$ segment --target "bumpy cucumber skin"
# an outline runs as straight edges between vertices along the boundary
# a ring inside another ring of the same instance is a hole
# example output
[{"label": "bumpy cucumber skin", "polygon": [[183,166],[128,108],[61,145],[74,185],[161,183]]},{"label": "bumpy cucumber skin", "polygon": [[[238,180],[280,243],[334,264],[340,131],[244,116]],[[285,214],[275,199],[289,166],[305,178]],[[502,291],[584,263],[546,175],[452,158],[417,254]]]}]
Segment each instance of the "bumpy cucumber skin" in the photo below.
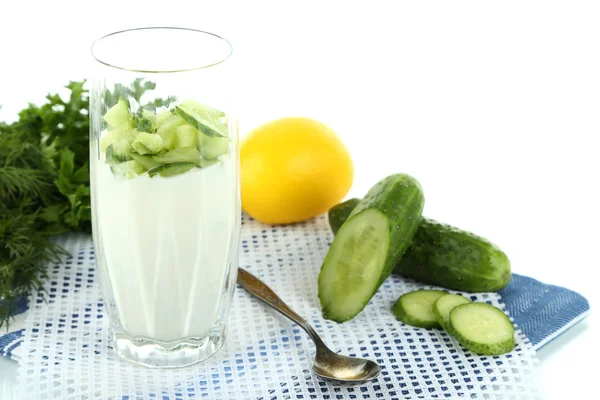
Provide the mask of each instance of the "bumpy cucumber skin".
[{"label": "bumpy cucumber skin", "polygon": [[444,330],[450,334],[452,334],[451,329],[449,322],[449,317],[448,319],[448,323],[440,311],[438,307],[438,303],[443,297],[448,296],[458,296],[459,299],[462,298],[462,303],[458,303],[455,307],[459,305],[465,304],[471,302],[470,300],[462,296],[458,295],[450,294],[445,294],[447,295],[439,297],[433,306],[433,312],[436,318],[440,325]]},{"label": "bumpy cucumber skin", "polygon": [[509,283],[511,276],[511,267],[509,259],[504,252],[488,240],[479,236],[427,218],[423,218],[421,224],[414,237],[410,248],[395,268],[395,272],[403,276],[423,282],[461,291],[474,292],[488,292],[497,291],[503,288]]},{"label": "bumpy cucumber skin", "polygon": [[[489,304],[476,302],[475,303],[471,302],[453,308],[450,314],[449,328],[448,333],[452,335],[461,345],[474,353],[481,355],[498,355],[505,354],[513,350],[516,345],[516,341],[514,337],[514,326],[513,329],[513,333],[510,338],[508,338],[504,341],[493,344],[483,344],[468,340],[467,338],[462,335],[460,331],[458,331],[452,322],[452,315],[457,309],[472,306],[480,306],[495,307]],[[507,319],[509,318],[505,315]]]},{"label": "bumpy cucumber skin", "polygon": [[379,279],[371,294],[364,299],[353,315],[338,315],[335,309],[331,309],[329,304],[325,304],[322,294],[325,289],[321,276],[327,262],[327,256],[322,266],[319,276],[319,297],[321,304],[324,318],[339,322],[343,322],[354,317],[363,309],[395,267],[404,254],[419,225],[424,205],[424,194],[419,182],[411,176],[404,174],[396,174],[387,177],[378,182],[357,205],[348,216],[348,220],[358,217],[363,211],[374,209],[383,214],[388,221],[389,247]]},{"label": "bumpy cucumber skin", "polygon": [[[511,264],[505,253],[487,239],[428,218],[422,218],[421,223],[412,240],[411,245],[394,270],[397,274],[422,282],[444,287],[450,289],[469,292],[488,292],[497,291],[503,288],[509,283],[511,276]],[[348,209],[358,202],[358,199],[351,199],[337,205],[329,211],[329,223],[334,234],[339,230],[349,214]]]},{"label": "bumpy cucumber skin", "polygon": [[344,222],[356,207],[361,200],[357,198],[352,198],[335,206],[329,210],[328,214],[328,218],[329,224],[335,235]]},{"label": "bumpy cucumber skin", "polygon": [[[408,292],[401,296],[392,307],[392,311],[397,319],[408,325],[421,328],[432,329],[441,329],[442,327],[438,320],[433,320],[429,321],[417,318],[412,317],[406,310],[402,301],[404,296],[409,295],[415,292]],[[440,297],[444,296],[448,292],[436,291],[440,293]]]}]

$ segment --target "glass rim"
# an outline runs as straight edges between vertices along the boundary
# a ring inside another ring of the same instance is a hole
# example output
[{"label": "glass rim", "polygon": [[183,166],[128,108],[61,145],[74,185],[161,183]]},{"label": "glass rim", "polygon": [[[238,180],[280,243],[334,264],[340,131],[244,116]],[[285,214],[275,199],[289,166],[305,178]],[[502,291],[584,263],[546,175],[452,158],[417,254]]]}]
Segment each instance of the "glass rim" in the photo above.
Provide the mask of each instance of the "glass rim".
[{"label": "glass rim", "polygon": [[[185,72],[206,69],[223,63],[229,59],[233,53],[233,47],[230,41],[219,35],[203,30],[190,28],[169,26],[153,26],[149,27],[145,27],[125,29],[107,34],[100,37],[93,42],[90,48],[90,52],[95,61],[109,67],[125,71],[141,73],[170,73]],[[149,69],[149,70],[134,68],[128,68],[104,61],[97,56],[94,51],[95,46],[103,40],[120,34],[139,31],[143,31],[145,30],[175,30],[184,31],[192,33],[198,33],[211,36],[222,41],[227,46],[229,50],[225,56],[218,61],[196,67],[179,69],[160,69]]]}]

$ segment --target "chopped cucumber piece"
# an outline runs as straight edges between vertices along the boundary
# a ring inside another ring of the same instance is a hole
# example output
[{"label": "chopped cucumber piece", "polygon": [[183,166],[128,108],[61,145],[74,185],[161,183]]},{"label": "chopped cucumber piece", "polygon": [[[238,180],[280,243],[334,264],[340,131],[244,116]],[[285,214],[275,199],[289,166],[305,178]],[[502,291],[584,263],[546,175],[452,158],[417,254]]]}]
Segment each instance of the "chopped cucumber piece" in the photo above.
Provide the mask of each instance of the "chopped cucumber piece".
[{"label": "chopped cucumber piece", "polygon": [[170,177],[178,175],[187,172],[192,169],[195,165],[194,163],[186,162],[181,162],[179,163],[175,163],[162,165],[148,172],[149,176],[153,177],[158,174],[162,177]]},{"label": "chopped cucumber piece", "polygon": [[160,166],[162,164],[159,162],[154,160],[152,156],[146,155],[140,155],[135,153],[131,153],[132,158],[146,169],[151,170]]},{"label": "chopped cucumber piece", "polygon": [[175,140],[175,148],[193,147],[196,148],[198,147],[198,139],[199,133],[197,129],[187,124],[177,127],[176,131]]},{"label": "chopped cucumber piece", "polygon": [[210,122],[217,127],[218,127],[221,132],[226,135],[227,131],[226,117],[224,112],[214,108],[191,99],[186,99],[188,100],[183,101],[179,106],[196,114],[200,116],[204,119]]},{"label": "chopped cucumber piece", "polygon": [[134,178],[137,175],[144,173],[146,169],[140,164],[134,160],[129,161],[125,162],[115,165],[111,166],[111,171],[118,176],[128,179]]},{"label": "chopped cucumber piece", "polygon": [[496,307],[486,303],[477,302],[473,302],[457,306],[451,310],[449,320],[452,333],[460,344],[475,353],[485,355],[495,355],[507,353],[514,349],[515,345],[514,330],[513,324],[504,312]]},{"label": "chopped cucumber piece", "polygon": [[206,160],[208,159],[201,158],[199,163],[199,167],[202,168],[208,167],[217,163],[221,161],[218,159]]},{"label": "chopped cucumber piece", "polygon": [[121,139],[116,142],[109,145],[106,150],[106,160],[109,164],[112,163],[118,163],[127,161],[131,160],[131,147],[129,143],[125,139]]},{"label": "chopped cucumber piece", "polygon": [[157,130],[158,129],[162,127],[167,121],[173,117],[172,113],[168,111],[166,111],[156,115],[155,122]]},{"label": "chopped cucumber piece", "polygon": [[163,164],[181,163],[182,162],[193,163],[198,166],[200,166],[201,157],[200,153],[198,149],[194,147],[187,147],[183,148],[177,148],[166,153],[153,156],[152,159],[158,163]]},{"label": "chopped cucumber piece", "polygon": [[[168,112],[166,113],[168,117],[165,121],[161,123],[156,133],[163,139],[163,147],[168,150],[172,150],[175,146],[175,141],[177,129],[180,126],[186,124],[185,120]],[[161,113],[157,118],[159,117],[164,118]]]},{"label": "chopped cucumber piece", "polygon": [[113,130],[106,132],[100,139],[99,144],[100,142],[100,150],[105,153],[110,144],[117,142],[120,138],[120,134],[119,136],[118,130]]},{"label": "chopped cucumber piece", "polygon": [[144,132],[139,132],[132,144],[132,146],[140,155],[151,154],[155,154],[159,152],[163,147],[163,140],[161,136],[157,134],[152,134]]},{"label": "chopped cucumber piece", "polygon": [[108,124],[110,128],[132,128],[132,119],[127,101],[120,97],[118,103],[113,106],[108,110],[104,116],[104,119]]},{"label": "chopped cucumber piece", "polygon": [[[227,136],[227,132],[223,124],[219,124],[217,121],[205,118],[208,114],[202,111],[202,106],[198,107],[193,105],[190,101],[186,101],[175,107],[174,113],[179,116],[191,125],[208,136],[211,137],[223,137]],[[193,102],[196,104],[200,104]]]},{"label": "chopped cucumber piece", "polygon": [[394,314],[398,319],[406,324],[417,327],[426,328],[441,328],[433,311],[434,303],[441,297],[447,294],[447,292],[436,290],[419,290],[406,293],[400,297],[394,305],[392,310]]},{"label": "chopped cucumber piece", "polygon": [[214,159],[225,153],[229,152],[229,139],[224,137],[211,137],[201,134],[200,137],[200,151],[203,157],[208,160]]},{"label": "chopped cucumber piece", "polygon": [[440,324],[448,333],[452,334],[450,329],[449,318],[451,310],[455,307],[460,305],[472,302],[470,300],[460,295],[454,294],[447,294],[440,297],[435,303],[433,307],[433,311],[435,315],[437,320]]}]

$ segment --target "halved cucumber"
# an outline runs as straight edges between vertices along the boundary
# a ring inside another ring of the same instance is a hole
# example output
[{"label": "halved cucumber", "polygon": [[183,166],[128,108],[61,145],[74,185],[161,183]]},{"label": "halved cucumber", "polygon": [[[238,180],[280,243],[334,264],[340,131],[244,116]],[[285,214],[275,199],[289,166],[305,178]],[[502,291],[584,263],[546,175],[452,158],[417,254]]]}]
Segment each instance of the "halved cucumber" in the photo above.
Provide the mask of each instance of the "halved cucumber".
[{"label": "halved cucumber", "polygon": [[449,320],[450,313],[453,308],[460,305],[472,302],[470,300],[460,295],[454,294],[447,294],[437,299],[433,307],[433,312],[436,318],[439,323],[447,332],[451,333],[450,329]]},{"label": "halved cucumber", "polygon": [[385,178],[375,185],[358,205],[338,232],[322,265],[318,280],[320,300],[324,317],[335,321],[342,322],[352,318],[362,310],[380,286],[390,274],[393,268],[405,252],[419,223],[424,203],[423,192],[418,182],[413,178],[404,174],[397,174]]},{"label": "halved cucumber", "polygon": [[366,304],[378,287],[378,283],[389,247],[388,222],[384,215],[376,210],[366,210],[359,216],[348,221],[347,228],[340,230],[331,247],[325,259],[319,278],[319,295],[325,318],[341,322],[354,317]]},{"label": "halved cucumber", "polygon": [[475,353],[485,355],[495,355],[507,353],[514,349],[515,345],[514,330],[513,324],[504,312],[496,307],[486,303],[476,302],[460,305],[451,310],[449,320],[452,333],[460,344]]},{"label": "halved cucumber", "polygon": [[406,324],[417,327],[426,328],[442,328],[433,311],[433,307],[436,301],[443,296],[447,295],[447,292],[436,290],[419,290],[406,293],[399,298],[393,306],[392,310],[394,314],[398,319]]}]

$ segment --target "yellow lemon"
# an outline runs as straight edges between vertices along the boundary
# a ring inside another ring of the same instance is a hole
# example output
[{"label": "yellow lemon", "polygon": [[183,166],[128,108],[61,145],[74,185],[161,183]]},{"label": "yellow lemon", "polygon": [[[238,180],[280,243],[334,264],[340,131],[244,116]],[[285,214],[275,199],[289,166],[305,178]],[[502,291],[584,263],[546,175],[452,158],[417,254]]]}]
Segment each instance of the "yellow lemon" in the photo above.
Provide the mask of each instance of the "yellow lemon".
[{"label": "yellow lemon", "polygon": [[255,129],[242,139],[240,152],[242,209],[260,222],[271,224],[283,224],[304,221],[323,213],[341,201],[350,189],[353,179],[353,164],[347,149],[335,132],[323,123],[308,118],[298,117],[287,117],[270,122]]}]

